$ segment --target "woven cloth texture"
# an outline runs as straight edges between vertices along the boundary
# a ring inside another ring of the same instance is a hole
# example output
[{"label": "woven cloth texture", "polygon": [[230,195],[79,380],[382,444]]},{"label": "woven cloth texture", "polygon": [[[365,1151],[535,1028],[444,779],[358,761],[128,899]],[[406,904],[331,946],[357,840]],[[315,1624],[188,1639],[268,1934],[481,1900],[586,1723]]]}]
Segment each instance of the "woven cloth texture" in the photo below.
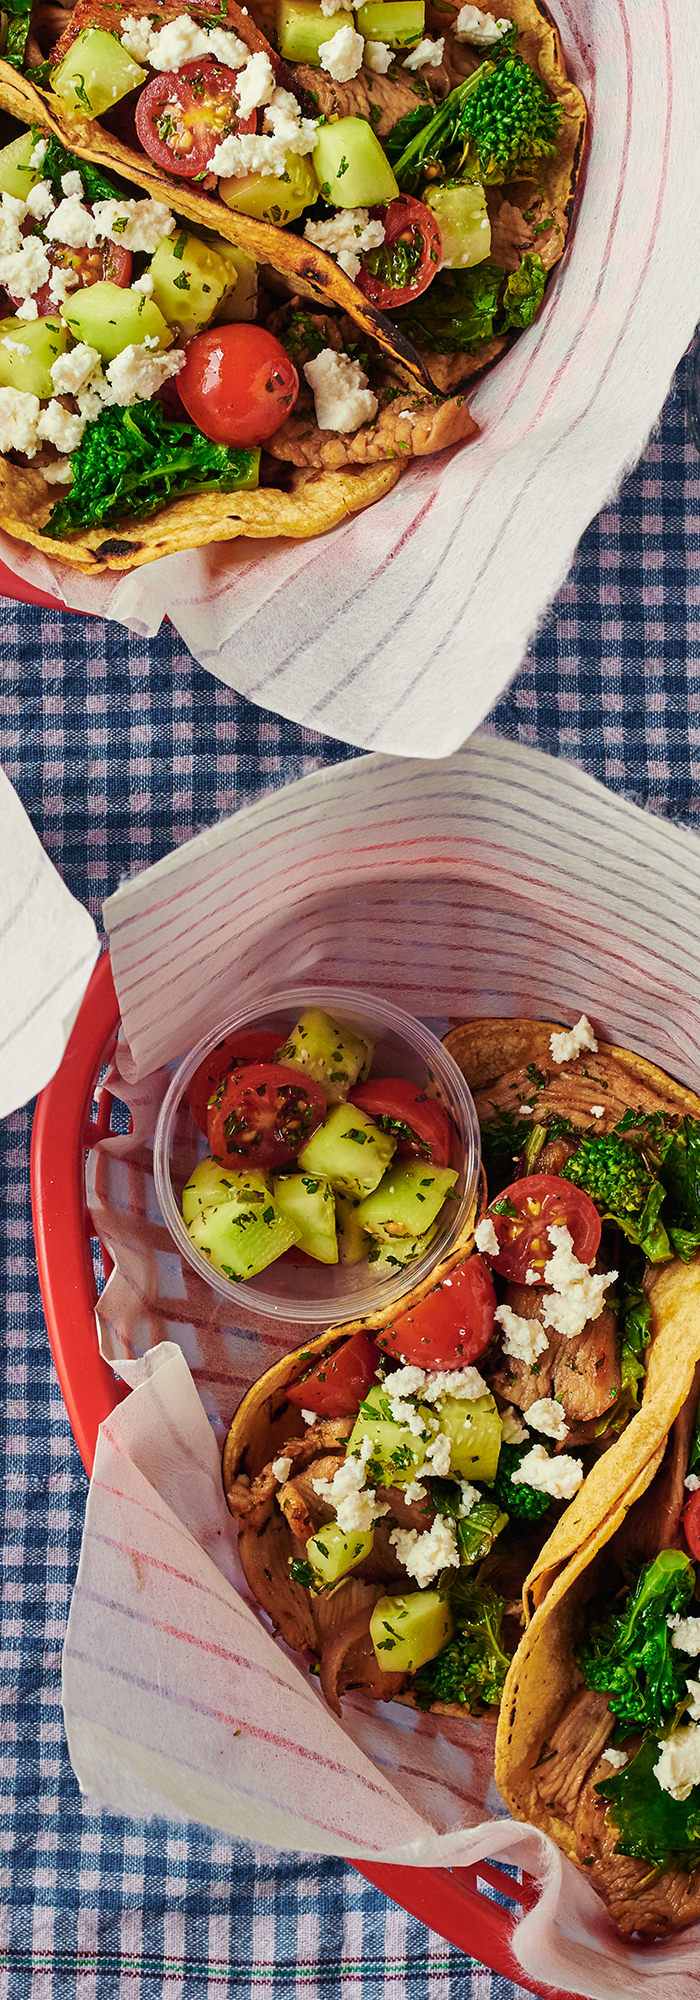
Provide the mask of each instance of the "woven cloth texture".
[{"label": "woven cloth texture", "polygon": [[[0,1423],[3,1588],[0,1669],[2,1716],[0,1823],[0,2000],[159,2000],[159,1995],[338,1994],[364,2000],[513,2000],[521,1992],[394,1907],[342,1862],[284,1857],[179,1825],[138,1823],[107,1816],[81,1798],[66,1755],[60,1711],[60,1654],[79,1551],[86,1486],[50,1361],[35,1270],[29,1203],[31,1106],[0,1127],[5,1316]],[[99,918],[102,901],[126,871],[142,868],[216,818],[318,767],[354,753],[249,705],[195,667],[170,627],[143,644],[116,626],[1,602],[0,756],[48,852],[73,893]],[[585,535],[573,569],[509,693],[488,720],[487,729],[569,759],[647,808],[693,826],[700,817],[700,470],[684,421],[685,361],[644,459]]]}]

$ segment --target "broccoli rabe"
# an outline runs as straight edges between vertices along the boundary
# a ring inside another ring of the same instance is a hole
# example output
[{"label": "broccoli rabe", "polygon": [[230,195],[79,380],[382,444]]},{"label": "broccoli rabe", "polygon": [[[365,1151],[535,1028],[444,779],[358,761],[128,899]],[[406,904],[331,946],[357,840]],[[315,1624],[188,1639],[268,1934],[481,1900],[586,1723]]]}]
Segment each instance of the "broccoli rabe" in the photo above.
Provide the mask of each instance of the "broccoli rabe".
[{"label": "broccoli rabe", "polygon": [[584,1137],[562,1169],[562,1177],[581,1188],[594,1203],[603,1219],[615,1222],[630,1242],[640,1247],[651,1263],[667,1261],[673,1255],[668,1233],[659,1214],[667,1193],[655,1170],[656,1156],[649,1157],[641,1136],[623,1122],[608,1135],[592,1134]]},{"label": "broccoli rabe", "polygon": [[168,419],[159,400],[153,399],[127,407],[109,406],[86,428],[81,444],[71,456],[73,482],[67,496],[55,505],[44,532],[57,539],[94,524],[113,525],[126,516],[131,520],[149,514],[172,499],[213,486],[222,491],[258,485],[259,449],[236,449],[209,441],[188,418]]},{"label": "broccoli rabe", "polygon": [[496,1705],[500,1702],[510,1661],[501,1643],[501,1628],[505,1602],[487,1585],[478,1586],[461,1578],[450,1590],[450,1604],[457,1627],[456,1633],[436,1657],[419,1670],[412,1683],[412,1692],[419,1707],[427,1710],[436,1701],[459,1704],[472,1710],[481,1704]]},{"label": "broccoli rabe", "polygon": [[432,1478],[430,1482],[430,1503],[438,1514],[454,1519],[461,1564],[468,1567],[484,1561],[489,1554],[495,1540],[508,1523],[508,1516],[497,1503],[485,1496],[476,1502],[468,1515],[461,1517],[460,1510],[463,1504],[461,1488],[453,1480]]},{"label": "broccoli rabe", "polygon": [[672,1632],[667,1623],[669,1614],[685,1614],[693,1597],[696,1575],[691,1560],[679,1550],[667,1549],[644,1568],[622,1611],[607,1609],[590,1623],[587,1640],[576,1649],[575,1658],[588,1687],[608,1693],[610,1710],[617,1717],[623,1731],[660,1728],[686,1694],[688,1659],[672,1643]]},{"label": "broccoli rabe", "polygon": [[535,71],[514,52],[506,61],[498,63],[491,74],[477,73],[477,86],[467,97],[461,120],[461,131],[466,140],[465,161],[485,184],[500,183],[524,175],[537,159],[554,157],[561,121],[561,108],[551,97]]},{"label": "broccoli rabe", "polygon": [[517,1446],[501,1445],[498,1469],[491,1491],[495,1499],[508,1513],[513,1520],[538,1520],[547,1510],[551,1501],[551,1496],[525,1484],[513,1484],[512,1475],[519,1467],[523,1459],[531,1448],[531,1440]]},{"label": "broccoli rabe", "polygon": [[661,1787],[653,1771],[662,1745],[657,1736],[652,1735],[645,1738],[635,1758],[623,1768],[596,1785],[594,1790],[608,1802],[608,1819],[621,1835],[614,1852],[649,1862],[657,1871],[670,1867],[690,1872],[696,1868],[700,1859],[700,1813],[697,1787],[693,1787],[687,1799],[677,1800]]}]

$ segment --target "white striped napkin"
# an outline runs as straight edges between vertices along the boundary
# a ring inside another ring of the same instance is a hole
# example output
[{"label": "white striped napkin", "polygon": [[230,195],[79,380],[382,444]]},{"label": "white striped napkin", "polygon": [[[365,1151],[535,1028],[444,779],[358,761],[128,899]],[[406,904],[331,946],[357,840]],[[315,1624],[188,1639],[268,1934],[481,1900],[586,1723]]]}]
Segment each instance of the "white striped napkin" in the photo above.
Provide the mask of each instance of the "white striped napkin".
[{"label": "white striped napkin", "polygon": [[97,932],[90,914],[72,897],[44,851],[20,801],[4,772],[0,769],[0,1118],[19,1108],[50,1080],[60,1063],[99,950]]}]

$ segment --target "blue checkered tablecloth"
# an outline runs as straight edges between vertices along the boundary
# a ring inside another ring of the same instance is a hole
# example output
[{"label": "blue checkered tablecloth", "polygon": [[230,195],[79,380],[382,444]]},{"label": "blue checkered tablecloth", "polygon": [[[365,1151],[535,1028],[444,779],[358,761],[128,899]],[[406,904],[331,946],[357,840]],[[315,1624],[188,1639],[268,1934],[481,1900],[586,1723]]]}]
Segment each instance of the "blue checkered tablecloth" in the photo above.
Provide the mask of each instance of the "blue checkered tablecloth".
[{"label": "blue checkered tablecloth", "polygon": [[[0,1832],[0,2000],[153,2000],[261,1993],[358,1996],[359,2000],[512,2000],[521,1993],[391,1905],[342,1862],[283,1857],[198,1830],[112,1818],[80,1798],[63,1743],[59,1659],[79,1550],[86,1486],[48,1354],[34,1263],[29,1206],[30,1106],[0,1129],[6,1310],[0,1412],[3,1583],[0,1682],[2,1697]],[[99,918],[101,903],[125,872],[143,867],[220,815],[318,767],[356,753],[252,707],[195,667],[170,626],[146,644],[113,625],[3,603],[0,756],[46,848],[71,890]],[[568,759],[649,809],[693,826],[700,818],[700,468],[684,424],[685,362],[645,458],[583,538],[575,565],[510,691],[488,720],[487,729]]]}]

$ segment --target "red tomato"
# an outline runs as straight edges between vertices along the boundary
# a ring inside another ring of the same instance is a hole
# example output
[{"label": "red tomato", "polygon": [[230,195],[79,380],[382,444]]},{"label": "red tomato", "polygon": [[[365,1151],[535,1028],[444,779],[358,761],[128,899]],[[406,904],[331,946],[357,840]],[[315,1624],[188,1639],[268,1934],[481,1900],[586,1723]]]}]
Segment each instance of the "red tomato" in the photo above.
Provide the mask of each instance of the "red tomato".
[{"label": "red tomato", "polygon": [[203,1133],[208,1134],[208,1106],[219,1085],[228,1072],[252,1061],[259,1063],[269,1061],[281,1045],[280,1032],[269,1030],[242,1030],[223,1039],[208,1055],[195,1073],[189,1086],[188,1097],[193,1118]]},{"label": "red tomato", "polygon": [[139,97],[135,114],[136,131],[146,152],[161,169],[189,178],[205,173],[218,146],[228,134],[256,131],[256,112],[242,119],[238,113],[237,73],[207,56],[185,63],[179,71],[162,73],[152,78]]},{"label": "red tomato", "polygon": [[177,376],[178,391],[185,409],[207,438],[230,445],[251,446],[262,442],[280,428],[296,401],[300,389],[297,371],[278,339],[258,325],[240,322],[221,326],[194,337],[187,346],[185,364]]},{"label": "red tomato", "polygon": [[466,1262],[458,1266],[415,1306],[389,1324],[376,1335],[380,1346],[390,1353],[425,1370],[460,1369],[479,1359],[489,1344],[493,1333],[496,1297],[491,1275],[480,1256],[475,1254]]},{"label": "red tomato", "polygon": [[[574,1254],[583,1264],[590,1264],[597,1252],[601,1236],[601,1220],[593,1203],[583,1191],[556,1176],[535,1173],[507,1187],[487,1211],[499,1241],[499,1254],[488,1258],[492,1268],[509,1281],[523,1283],[529,1270],[537,1271],[537,1283],[545,1284],[544,1266],[553,1253],[547,1234],[548,1225],[565,1224],[571,1232]],[[506,1202],[515,1213],[502,1213]]]},{"label": "red tomato", "polygon": [[451,1158],[453,1135],[451,1120],[446,1110],[422,1088],[406,1079],[393,1077],[367,1081],[350,1092],[350,1101],[376,1120],[382,1129],[394,1133],[397,1138],[397,1156],[417,1155],[440,1167],[448,1166]]},{"label": "red tomato", "polygon": [[326,1103],[323,1091],[315,1081],[306,1078],[290,1066],[274,1063],[248,1063],[242,1071],[234,1070],[226,1078],[219,1102],[209,1110],[208,1136],[212,1156],[223,1164],[232,1164],[236,1160],[265,1172],[288,1164],[326,1117]]},{"label": "red tomato", "polygon": [[330,1356],[321,1360],[304,1379],[287,1390],[288,1400],[304,1409],[312,1410],[317,1414],[328,1417],[356,1415],[376,1376],[380,1358],[375,1341],[365,1332],[359,1332],[348,1340]]},{"label": "red tomato", "polygon": [[682,1524],[688,1549],[694,1560],[700,1560],[700,1488],[691,1494],[687,1502],[682,1515]]},{"label": "red tomato", "polygon": [[384,243],[377,249],[366,253],[355,283],[379,309],[392,309],[409,301],[424,292],[438,272],[442,255],[442,238],[436,218],[424,203],[405,195],[391,202],[387,208],[375,208],[370,213],[383,221],[385,229]]},{"label": "red tomato", "polygon": [[[123,288],[130,285],[132,270],[132,254],[120,245],[109,242],[90,248],[84,246],[77,248],[66,245],[46,242],[44,246],[53,268],[75,273],[77,282],[72,289],[76,291],[106,279]],[[54,315],[60,311],[60,305],[50,295],[50,279],[35,294],[38,317]],[[19,300],[12,300],[13,304],[19,304]],[[24,228],[22,234],[30,233]]]}]

